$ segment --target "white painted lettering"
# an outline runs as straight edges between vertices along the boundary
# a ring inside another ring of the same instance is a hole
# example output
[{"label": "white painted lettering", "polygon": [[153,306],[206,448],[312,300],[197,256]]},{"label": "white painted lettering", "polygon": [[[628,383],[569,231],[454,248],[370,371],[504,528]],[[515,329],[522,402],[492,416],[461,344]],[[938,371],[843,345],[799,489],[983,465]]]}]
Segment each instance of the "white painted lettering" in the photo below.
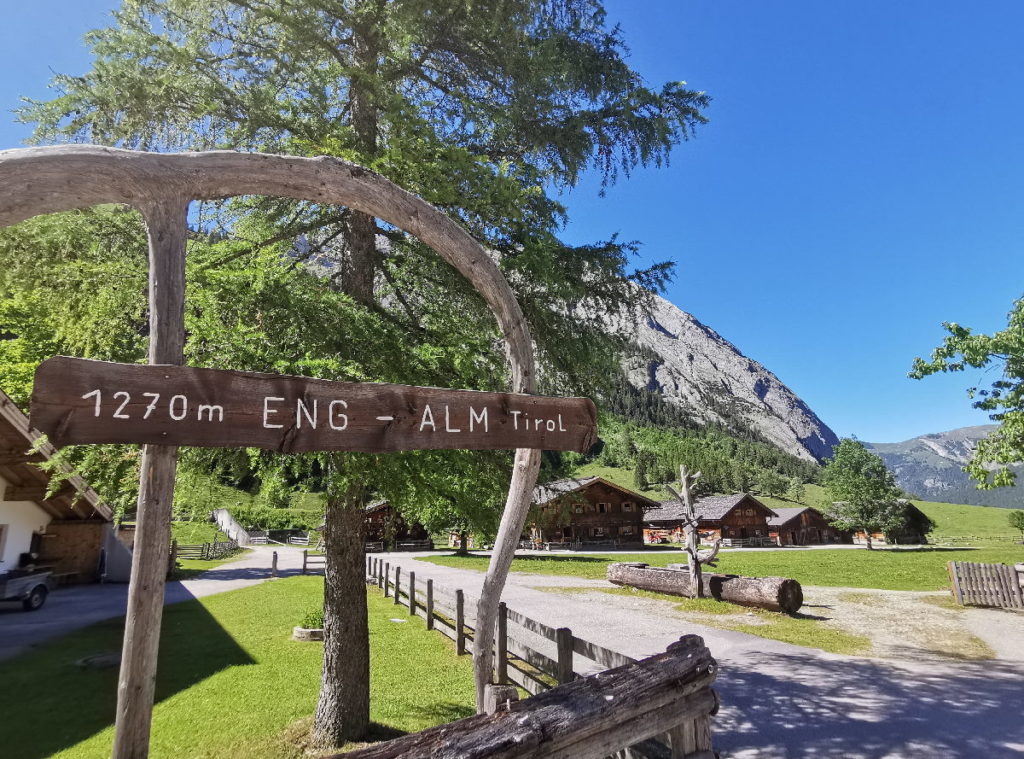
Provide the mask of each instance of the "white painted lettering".
[{"label": "white painted lettering", "polygon": [[348,418],[347,414],[335,411],[336,406],[347,410],[348,406],[347,402],[341,399],[332,401],[329,405],[329,412],[328,419],[330,427],[335,430],[343,430],[347,428],[348,422]]},{"label": "white painted lettering", "polygon": [[564,432],[568,430],[563,426],[562,415],[558,414],[558,430]]},{"label": "white painted lettering", "polygon": [[143,416],[143,419],[148,419],[155,409],[160,397],[160,393],[152,393],[148,392],[143,394],[143,396],[152,398],[151,402],[148,404]]},{"label": "white painted lettering", "polygon": [[270,402],[281,402],[286,399],[282,397],[265,397],[263,405],[263,427],[269,429],[278,428],[282,428],[285,426],[281,424],[273,424],[268,421],[269,415],[278,413],[278,411],[269,407]]},{"label": "white painted lettering", "polygon": [[[169,406],[169,413],[172,420],[179,421],[183,420],[186,417],[188,408],[188,401],[185,395],[175,395],[170,399]],[[176,402],[180,400],[181,409],[180,414],[176,414],[175,409]]]},{"label": "white painted lettering", "polygon": [[471,405],[469,408],[469,426],[470,432],[474,431],[474,424],[482,422],[485,432],[489,432],[488,423],[488,409],[485,407],[479,415]]},{"label": "white painted lettering", "polygon": [[461,428],[451,428],[450,423],[449,407],[447,404],[445,407],[445,432],[461,432]]},{"label": "white painted lettering", "polygon": [[535,419],[534,422],[534,427],[535,431],[539,429],[541,424],[543,423],[543,419]]},{"label": "white painted lettering", "polygon": [[83,399],[87,399],[94,396],[95,400],[94,416],[98,417],[100,415],[101,405],[101,392],[98,388],[80,397]]},{"label": "white painted lettering", "polygon": [[436,425],[429,405],[426,405],[421,419],[421,423],[419,429],[421,432],[429,424],[432,431],[436,431]]},{"label": "white painted lettering", "polygon": [[224,411],[223,406],[212,404],[200,404],[197,413],[197,420],[202,421],[205,412],[208,421],[214,421],[214,412],[218,415],[217,422],[223,422],[224,416]]},{"label": "white painted lettering", "polygon": [[129,419],[130,415],[122,413],[124,409],[130,401],[130,394],[124,391],[119,391],[114,393],[114,398],[116,399],[122,395],[124,399],[120,405],[115,411],[112,418],[123,419]]},{"label": "white painted lettering", "polygon": [[522,411],[510,411],[511,417],[512,415],[514,425],[514,429],[517,430],[518,428],[518,418]]},{"label": "white painted lettering", "polygon": [[296,427],[300,429],[302,422],[302,416],[306,417],[307,421],[314,430],[317,426],[318,402],[317,398],[313,400],[313,408],[311,416],[309,410],[302,398],[297,400],[296,415]]},{"label": "white painted lettering", "polygon": [[546,427],[547,431],[552,432],[556,430],[556,424],[554,420],[546,420]]}]

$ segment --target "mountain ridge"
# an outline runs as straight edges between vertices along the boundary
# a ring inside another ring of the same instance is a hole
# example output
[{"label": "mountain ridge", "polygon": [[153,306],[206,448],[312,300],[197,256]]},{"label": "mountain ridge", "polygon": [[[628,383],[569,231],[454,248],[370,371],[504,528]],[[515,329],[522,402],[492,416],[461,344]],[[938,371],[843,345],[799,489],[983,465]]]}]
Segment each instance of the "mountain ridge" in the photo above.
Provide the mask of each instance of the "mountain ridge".
[{"label": "mountain ridge", "polygon": [[[914,496],[940,502],[1015,508],[1024,506],[1024,484],[990,490],[979,490],[976,483],[962,469],[973,455],[977,442],[998,428],[997,424],[962,427],[935,433],[928,433],[896,443],[864,443],[865,447],[879,455],[895,477],[900,487]],[[1018,474],[1018,482],[1024,481],[1024,467],[1015,467]]]},{"label": "mountain ridge", "polygon": [[820,462],[831,454],[839,439],[810,407],[773,373],[757,361],[744,355],[737,347],[714,330],[664,298],[653,296],[648,308],[636,314],[635,326],[611,323],[608,330],[624,338],[634,346],[634,352],[623,361],[626,377],[633,387],[658,394],[669,404],[685,412],[698,423],[745,429],[801,459]]}]

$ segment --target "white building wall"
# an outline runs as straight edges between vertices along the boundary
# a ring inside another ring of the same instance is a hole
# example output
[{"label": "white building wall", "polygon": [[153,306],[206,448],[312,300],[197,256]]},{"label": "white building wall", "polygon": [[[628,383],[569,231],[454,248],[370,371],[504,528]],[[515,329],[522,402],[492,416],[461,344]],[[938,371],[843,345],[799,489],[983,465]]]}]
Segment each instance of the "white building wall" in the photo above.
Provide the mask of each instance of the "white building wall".
[{"label": "white building wall", "polygon": [[8,570],[16,568],[20,554],[30,551],[32,534],[49,524],[51,518],[41,507],[30,501],[3,501],[3,495],[9,483],[0,475],[0,571]]}]

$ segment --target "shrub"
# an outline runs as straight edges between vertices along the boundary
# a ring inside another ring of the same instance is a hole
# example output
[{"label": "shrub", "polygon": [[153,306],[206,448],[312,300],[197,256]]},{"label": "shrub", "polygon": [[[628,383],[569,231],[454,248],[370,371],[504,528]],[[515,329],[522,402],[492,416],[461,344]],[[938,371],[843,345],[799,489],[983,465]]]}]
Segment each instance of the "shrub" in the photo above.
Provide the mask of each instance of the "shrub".
[{"label": "shrub", "polygon": [[322,629],[324,625],[324,614],[322,604],[309,609],[301,620],[301,627],[308,629]]}]

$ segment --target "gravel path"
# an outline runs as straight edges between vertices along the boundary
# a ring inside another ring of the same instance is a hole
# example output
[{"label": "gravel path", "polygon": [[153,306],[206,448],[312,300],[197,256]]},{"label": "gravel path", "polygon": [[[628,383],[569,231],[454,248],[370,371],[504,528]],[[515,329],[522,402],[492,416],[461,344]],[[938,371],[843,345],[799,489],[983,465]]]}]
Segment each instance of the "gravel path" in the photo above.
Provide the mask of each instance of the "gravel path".
[{"label": "gravel path", "polygon": [[[722,697],[722,709],[714,722],[715,745],[724,757],[766,759],[804,757],[936,759],[942,757],[1024,758],[1024,662],[1011,660],[961,661],[931,654],[915,645],[896,647],[902,633],[895,626],[887,650],[892,659],[842,656],[697,624],[671,612],[670,602],[610,594],[550,592],[558,587],[597,588],[611,586],[600,580],[511,574],[503,598],[510,607],[548,625],[570,627],[578,636],[637,658],[657,653],[685,633],[701,634],[721,666],[716,688]],[[475,600],[483,580],[482,572],[438,566],[405,554],[391,554],[385,559],[441,586],[464,589]],[[891,626],[893,620],[914,616],[914,604],[941,614],[947,610],[907,597],[908,608],[886,610],[886,621],[870,621],[875,608],[864,603],[864,625]],[[838,594],[860,590],[808,588],[811,604],[839,606]],[[1024,630],[1008,630],[1020,638]],[[476,612],[467,601],[467,614]]]}]

